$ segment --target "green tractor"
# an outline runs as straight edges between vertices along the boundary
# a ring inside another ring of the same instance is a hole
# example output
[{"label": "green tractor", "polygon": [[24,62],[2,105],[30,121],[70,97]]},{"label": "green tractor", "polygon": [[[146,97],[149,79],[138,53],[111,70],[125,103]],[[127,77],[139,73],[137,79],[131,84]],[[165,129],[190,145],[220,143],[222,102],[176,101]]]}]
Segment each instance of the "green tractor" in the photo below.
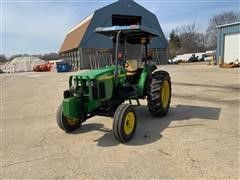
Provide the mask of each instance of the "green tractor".
[{"label": "green tractor", "polygon": [[[169,74],[165,71],[156,71],[157,67],[149,62],[150,57],[148,51],[148,46],[152,37],[160,36],[155,30],[139,25],[132,25],[130,26],[117,26],[96,28],[95,32],[108,36],[113,39],[113,43],[115,44],[115,61],[113,66],[82,72],[78,74],[70,76],[69,81],[69,89],[64,91],[63,95],[64,97],[63,101],[58,109],[56,117],[57,123],[60,128],[66,132],[70,132],[76,129],[80,128],[81,124],[90,118],[96,115],[111,116],[113,117],[113,133],[116,140],[122,143],[129,141],[135,134],[137,123],[137,117],[131,100],[136,100],[138,105],[140,106],[139,99],[145,99],[147,96],[148,108],[151,114],[156,117],[163,117],[168,113],[171,99],[171,82]],[[144,57],[139,61],[127,58],[132,52],[127,52],[126,48],[127,44],[138,45],[144,50],[141,56]],[[129,104],[122,104],[128,99]]]}]

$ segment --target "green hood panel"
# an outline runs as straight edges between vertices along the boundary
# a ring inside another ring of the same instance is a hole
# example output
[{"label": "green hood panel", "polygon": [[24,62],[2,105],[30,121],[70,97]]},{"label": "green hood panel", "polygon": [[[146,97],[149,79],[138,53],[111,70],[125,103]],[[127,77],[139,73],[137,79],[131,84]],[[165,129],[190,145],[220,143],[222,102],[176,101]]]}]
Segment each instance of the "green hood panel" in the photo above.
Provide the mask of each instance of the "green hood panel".
[{"label": "green hood panel", "polygon": [[[113,75],[114,73],[115,66],[111,66],[111,67],[100,68],[98,69],[90,70],[83,72],[81,72],[73,76],[83,77],[81,78],[88,77],[91,79],[96,79],[102,76],[107,74],[108,75]],[[119,74],[122,74],[124,69],[123,67],[119,66],[119,70],[122,72]]]}]

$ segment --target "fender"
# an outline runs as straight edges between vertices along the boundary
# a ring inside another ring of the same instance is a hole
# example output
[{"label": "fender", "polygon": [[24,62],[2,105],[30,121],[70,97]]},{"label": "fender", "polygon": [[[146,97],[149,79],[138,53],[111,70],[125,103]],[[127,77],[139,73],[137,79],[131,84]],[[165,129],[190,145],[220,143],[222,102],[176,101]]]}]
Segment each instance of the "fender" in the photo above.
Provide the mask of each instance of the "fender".
[{"label": "fender", "polygon": [[144,96],[144,93],[143,95],[145,86],[146,82],[145,84],[147,78],[150,73],[151,75],[153,71],[157,69],[157,67],[156,66],[151,64],[147,64],[143,69],[138,82],[138,92],[139,96]]}]

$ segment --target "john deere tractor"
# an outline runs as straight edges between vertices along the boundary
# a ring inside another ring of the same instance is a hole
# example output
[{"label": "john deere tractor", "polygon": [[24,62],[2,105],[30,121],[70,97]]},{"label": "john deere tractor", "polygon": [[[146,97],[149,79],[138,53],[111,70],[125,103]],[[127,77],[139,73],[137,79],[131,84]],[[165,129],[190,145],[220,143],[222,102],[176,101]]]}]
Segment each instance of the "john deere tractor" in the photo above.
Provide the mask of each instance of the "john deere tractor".
[{"label": "john deere tractor", "polygon": [[[149,112],[156,117],[163,117],[168,113],[170,104],[171,94],[171,81],[168,73],[164,71],[156,71],[156,66],[150,63],[151,57],[148,52],[148,46],[152,37],[160,36],[154,29],[153,29],[138,25],[133,25],[129,26],[122,26],[102,27],[96,28],[95,32],[108,36],[112,39],[115,49],[115,59],[112,66],[78,73],[69,77],[69,89],[64,91],[63,95],[64,97],[63,101],[59,107],[57,113],[57,123],[60,128],[66,132],[70,132],[76,129],[80,128],[81,124],[90,118],[96,115],[113,116],[113,133],[116,140],[123,143],[129,141],[135,134],[137,123],[137,118],[132,101],[136,100],[139,106],[139,99],[143,99],[147,98]],[[127,51],[127,45],[137,45],[143,49],[139,53],[141,59],[131,59],[133,51]],[[123,104],[126,100],[129,104]]]}]

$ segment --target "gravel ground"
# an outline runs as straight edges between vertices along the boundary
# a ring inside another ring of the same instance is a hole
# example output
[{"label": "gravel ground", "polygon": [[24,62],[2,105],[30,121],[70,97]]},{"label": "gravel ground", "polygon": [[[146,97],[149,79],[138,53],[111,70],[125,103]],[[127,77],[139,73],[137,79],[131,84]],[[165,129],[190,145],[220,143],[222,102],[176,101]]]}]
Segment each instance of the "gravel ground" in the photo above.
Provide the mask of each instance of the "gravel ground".
[{"label": "gravel ground", "polygon": [[57,127],[55,120],[55,113],[58,105],[62,99],[62,91],[68,87],[68,76],[73,73],[60,74],[48,72],[44,73],[31,73],[1,74],[1,120],[0,124],[1,130],[1,145],[2,159],[1,174],[2,179],[71,179],[125,179],[129,178],[136,179],[187,179],[239,179],[239,146],[239,127],[240,73],[239,69],[221,69],[215,66],[183,64],[185,65],[169,65],[160,67],[170,73],[172,80],[172,98],[171,109],[168,116],[160,119],[151,117],[147,109],[145,100],[141,101],[142,106],[136,108],[138,119],[138,125],[135,138],[126,144],[120,144],[114,140],[112,132],[112,122],[111,118],[97,116],[89,120],[78,130],[70,134],[66,134]]}]

